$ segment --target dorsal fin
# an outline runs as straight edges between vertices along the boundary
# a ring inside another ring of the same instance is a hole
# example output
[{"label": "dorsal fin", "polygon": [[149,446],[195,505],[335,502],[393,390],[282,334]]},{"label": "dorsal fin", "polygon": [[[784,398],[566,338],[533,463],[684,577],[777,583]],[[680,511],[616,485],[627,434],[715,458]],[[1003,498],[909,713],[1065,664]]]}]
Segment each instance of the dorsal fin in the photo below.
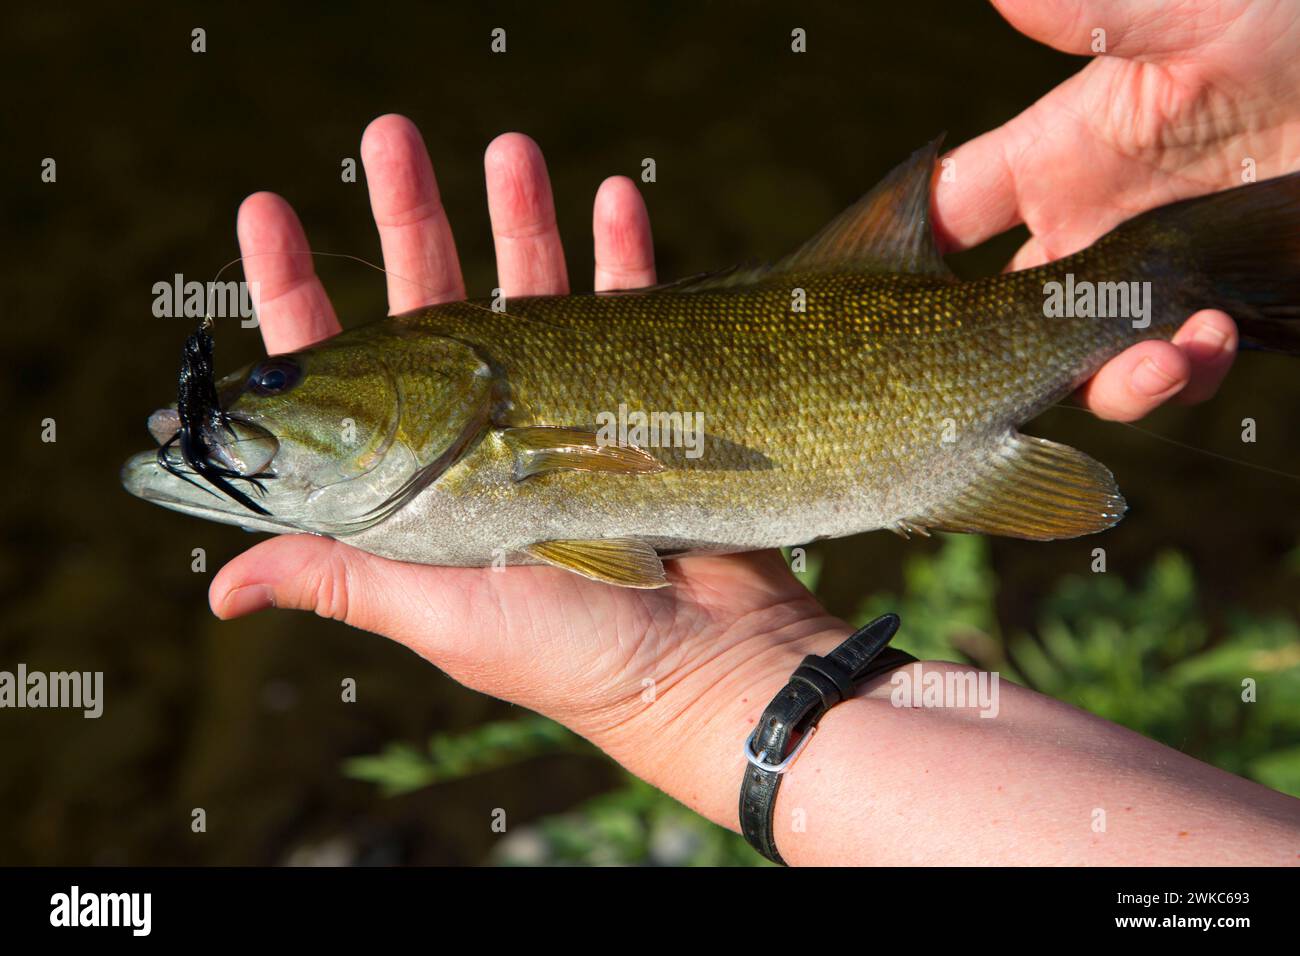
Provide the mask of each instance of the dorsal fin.
[{"label": "dorsal fin", "polygon": [[830,222],[800,249],[771,265],[746,269],[734,269],[668,284],[671,291],[694,292],[734,289],[786,274],[840,272],[908,273],[956,281],[955,275],[947,267],[935,243],[929,215],[931,190],[943,133],[889,173],[872,190]]},{"label": "dorsal fin", "polygon": [[899,272],[949,278],[952,274],[945,264],[934,240],[929,217],[931,188],[940,147],[944,136],[940,135],[896,168],[865,196],[834,219],[806,244],[773,267],[773,272],[814,272],[838,269],[856,271]]}]

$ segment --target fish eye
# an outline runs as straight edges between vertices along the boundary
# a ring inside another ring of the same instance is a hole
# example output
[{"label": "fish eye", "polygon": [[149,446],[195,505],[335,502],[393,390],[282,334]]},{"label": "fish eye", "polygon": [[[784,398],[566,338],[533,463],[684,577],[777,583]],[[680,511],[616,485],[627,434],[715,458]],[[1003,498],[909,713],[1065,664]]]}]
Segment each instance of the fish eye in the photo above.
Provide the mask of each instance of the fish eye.
[{"label": "fish eye", "polygon": [[285,357],[275,357],[266,360],[255,366],[250,373],[247,386],[255,394],[261,396],[272,396],[282,394],[292,388],[301,379],[301,367],[292,359]]}]

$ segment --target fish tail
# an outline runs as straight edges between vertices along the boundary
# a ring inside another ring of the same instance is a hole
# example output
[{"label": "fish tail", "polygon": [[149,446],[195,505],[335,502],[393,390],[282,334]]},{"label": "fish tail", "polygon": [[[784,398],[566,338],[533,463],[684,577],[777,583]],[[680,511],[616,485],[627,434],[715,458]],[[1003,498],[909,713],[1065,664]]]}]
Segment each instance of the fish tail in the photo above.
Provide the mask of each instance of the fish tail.
[{"label": "fish tail", "polygon": [[1300,355],[1300,172],[1153,209],[1117,230],[1151,247],[1156,254],[1146,258],[1150,267],[1170,273],[1183,304],[1191,309],[1216,308],[1227,312],[1238,324],[1243,346]]}]

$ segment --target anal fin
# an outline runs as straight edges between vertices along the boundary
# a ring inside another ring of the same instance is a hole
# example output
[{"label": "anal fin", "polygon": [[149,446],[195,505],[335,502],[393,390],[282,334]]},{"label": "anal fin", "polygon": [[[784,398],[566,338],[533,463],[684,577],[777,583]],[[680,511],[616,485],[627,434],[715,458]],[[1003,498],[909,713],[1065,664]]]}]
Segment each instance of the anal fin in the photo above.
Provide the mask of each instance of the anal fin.
[{"label": "anal fin", "polygon": [[1071,447],[1011,432],[988,460],[977,469],[977,478],[953,499],[901,523],[905,529],[919,526],[933,530],[988,534],[1035,540],[1070,538],[1105,530],[1120,521],[1127,507],[1109,470],[1088,456]]},{"label": "anal fin", "polygon": [[521,550],[535,559],[598,581],[625,587],[651,589],[668,586],[662,562],[654,548],[637,538],[606,538],[579,540],[554,540],[534,543]]}]

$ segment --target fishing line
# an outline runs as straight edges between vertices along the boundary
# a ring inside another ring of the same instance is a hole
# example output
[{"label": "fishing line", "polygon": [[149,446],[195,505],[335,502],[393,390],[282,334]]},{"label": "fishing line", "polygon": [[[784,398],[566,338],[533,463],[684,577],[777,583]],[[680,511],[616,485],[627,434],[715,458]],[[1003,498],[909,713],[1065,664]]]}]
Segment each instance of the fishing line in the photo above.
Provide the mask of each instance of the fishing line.
[{"label": "fishing line", "polygon": [[[242,255],[231,260],[220,268],[212,281],[216,283],[224,272],[232,266],[249,258],[268,256],[291,255],[304,255],[351,260],[392,278],[396,278],[436,295],[443,291],[398,274],[394,273],[380,265],[353,254],[326,252],[314,250],[290,250],[288,251],[272,251]],[[571,327],[558,325],[536,317],[505,311],[497,311],[467,299],[452,301],[486,312],[539,323],[550,327],[573,331]],[[431,307],[427,305],[421,308]]]},{"label": "fishing line", "polygon": [[[1300,475],[1295,474],[1252,462],[1236,458],[1186,443],[1135,424],[1130,422],[1109,422],[1113,424],[1118,424],[1157,439],[1167,444],[1229,463],[1241,466],[1278,477],[1300,482]],[[1093,415],[1089,410],[1077,406],[1057,403],[1052,409],[1070,410]]]},{"label": "fishing line", "polygon": [[440,290],[429,287],[412,279],[398,275],[377,264],[356,255],[340,253],[324,252],[313,250],[285,250],[283,251],[271,251],[238,256],[222,266],[214,277],[213,282],[217,281],[224,272],[232,266],[249,258],[277,255],[305,255],[347,259],[359,263],[379,272],[410,283],[431,293],[436,293]]}]

